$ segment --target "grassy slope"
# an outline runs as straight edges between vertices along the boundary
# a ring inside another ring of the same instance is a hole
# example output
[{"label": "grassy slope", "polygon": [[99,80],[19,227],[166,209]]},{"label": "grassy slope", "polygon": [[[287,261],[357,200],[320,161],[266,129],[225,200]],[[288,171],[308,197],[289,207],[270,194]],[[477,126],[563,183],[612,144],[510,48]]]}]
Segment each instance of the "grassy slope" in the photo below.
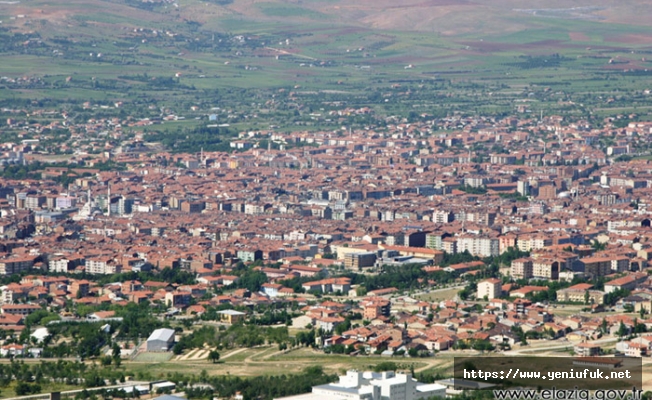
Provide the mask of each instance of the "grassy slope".
[{"label": "grassy slope", "polygon": [[[604,9],[587,11],[587,15],[603,19],[568,19],[568,11],[553,11],[551,17],[541,17],[513,9],[582,7],[590,1],[498,1],[408,0],[399,3],[387,0],[321,0],[290,1],[286,0],[237,0],[225,6],[198,0],[186,0],[176,7],[171,4],[156,6],[150,10],[128,6],[121,0],[74,0],[64,3],[51,3],[45,0],[33,0],[14,5],[0,4],[1,25],[34,40],[38,34],[47,47],[20,44],[1,56],[0,76],[30,76],[42,78],[43,86],[0,91],[0,99],[8,97],[74,99],[100,101],[139,100],[188,105],[203,96],[194,90],[291,89],[302,91],[337,90],[347,92],[349,105],[373,88],[383,90],[394,83],[435,85],[445,79],[460,87],[473,82],[485,86],[482,93],[467,89],[465,96],[486,96],[489,90],[495,100],[474,108],[480,113],[513,111],[517,97],[549,88],[563,100],[566,93],[582,96],[612,95],[614,90],[633,91],[650,87],[650,75],[634,76],[623,70],[642,70],[652,66],[648,60],[652,41],[640,13],[649,8],[649,0],[637,1],[633,4],[605,3]],[[554,99],[540,106],[535,98],[530,98],[531,109],[560,112],[568,107]],[[162,87],[137,77],[173,78],[176,72],[182,74],[173,87]],[[595,112],[603,115],[631,111],[617,104],[595,105]],[[223,35],[243,35],[244,42],[219,43]],[[421,109],[441,106],[434,100],[420,102]],[[450,101],[445,105],[461,111],[466,103]],[[548,64],[546,59],[559,54],[558,62]],[[9,19],[21,13],[28,17]],[[588,99],[573,98],[579,103]]]}]

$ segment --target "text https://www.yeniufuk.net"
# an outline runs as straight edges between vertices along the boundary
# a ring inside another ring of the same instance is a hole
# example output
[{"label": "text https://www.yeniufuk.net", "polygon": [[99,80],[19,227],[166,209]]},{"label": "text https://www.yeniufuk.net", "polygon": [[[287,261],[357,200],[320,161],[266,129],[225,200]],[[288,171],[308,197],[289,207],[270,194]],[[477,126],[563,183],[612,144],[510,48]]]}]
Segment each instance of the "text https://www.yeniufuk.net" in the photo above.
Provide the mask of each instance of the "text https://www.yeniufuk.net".
[{"label": "text https://www.yeniufuk.net", "polygon": [[514,389],[506,390],[493,390],[494,398],[498,400],[640,400],[643,391],[633,388],[630,390],[617,390],[613,389],[605,390],[596,390],[590,391],[576,387],[573,389],[548,389],[540,390],[528,389],[518,390]]},{"label": "text https://www.yeniufuk.net", "polygon": [[[640,400],[643,391],[634,387],[630,390],[593,390],[579,389],[577,386],[573,389],[520,390],[493,390],[495,399],[514,400],[518,399],[525,400],[627,400]],[[570,369],[569,371],[548,371],[547,373],[535,371],[524,371],[517,368],[498,371],[464,370],[464,378],[469,379],[495,380],[524,379],[539,379],[549,381],[571,379],[569,380],[586,379],[601,379],[605,380],[631,378],[630,370],[616,371],[610,371],[583,369],[579,370]]]},{"label": "text https://www.yeniufuk.net", "polygon": [[464,379],[482,379],[486,380],[495,379],[505,380],[514,379],[539,379],[551,381],[562,379],[630,379],[632,375],[629,370],[616,371],[591,370],[587,368],[580,370],[571,369],[568,371],[549,371],[545,373],[534,371],[523,371],[519,369],[511,369],[503,371],[464,370]]}]

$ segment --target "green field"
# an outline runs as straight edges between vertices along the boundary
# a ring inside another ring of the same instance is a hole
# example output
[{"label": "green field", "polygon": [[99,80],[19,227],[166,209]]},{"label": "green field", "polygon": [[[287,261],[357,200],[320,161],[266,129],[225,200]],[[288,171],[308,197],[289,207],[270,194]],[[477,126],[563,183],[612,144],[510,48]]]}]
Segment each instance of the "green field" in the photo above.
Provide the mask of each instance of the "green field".
[{"label": "green field", "polygon": [[[3,58],[2,73],[8,76],[29,75],[57,77],[80,76],[67,87],[56,87],[72,96],[86,97],[81,81],[94,76],[120,82],[119,76],[146,72],[153,76],[171,76],[178,71],[186,75],[180,82],[199,89],[219,87],[266,88],[299,84],[313,89],[325,89],[338,80],[361,91],[365,84],[381,84],[392,79],[430,81],[454,71],[451,79],[503,82],[510,86],[539,84],[570,83],[580,89],[609,88],[598,79],[603,74],[621,75],[623,71],[607,69],[609,59],[617,57],[635,68],[644,67],[637,52],[646,53],[650,47],[647,42],[623,41],[622,36],[647,34],[645,26],[575,20],[572,25],[562,18],[538,18],[522,14],[508,14],[499,20],[514,27],[503,34],[486,34],[478,26],[470,33],[447,35],[437,31],[411,31],[411,25],[399,30],[396,23],[381,29],[354,23],[346,18],[336,18],[344,4],[335,0],[332,7],[319,6],[317,1],[303,5],[281,2],[256,2],[248,14],[236,13],[243,5],[238,1],[226,7],[192,0],[175,12],[168,7],[137,9],[122,5],[107,10],[104,2],[99,10],[91,11],[87,4],[77,1],[67,6],[50,6],[38,0],[29,4],[30,10],[59,16],[66,25],[49,23],[32,34],[45,39],[45,47],[22,52],[8,51]],[[523,57],[549,57],[554,54],[563,56],[565,61],[551,68],[540,62],[518,65]],[[24,24],[16,20],[5,24],[5,29],[18,33],[24,31]],[[287,57],[276,59],[278,53],[261,51],[268,47],[287,52]],[[243,41],[230,41],[226,35],[246,35]],[[0,5],[0,12],[11,15],[11,5]],[[303,68],[299,65],[313,57],[315,66]],[[62,44],[62,40],[73,36],[83,38]],[[88,56],[101,50],[103,59]],[[597,81],[589,87],[582,85],[583,80]],[[357,68],[363,65],[371,66],[368,71]],[[52,56],[55,50],[60,51],[64,56]],[[497,24],[496,20],[487,20],[483,24]],[[360,13],[373,13],[362,6]],[[526,21],[529,28],[518,29]],[[410,63],[415,68],[403,69]],[[216,44],[215,33],[221,39]]]},{"label": "green field", "polygon": [[[506,116],[519,112],[526,118],[541,113],[589,120],[598,126],[606,116],[635,114],[640,121],[652,117],[647,90],[652,88],[652,35],[641,15],[652,7],[642,0],[617,7],[589,8],[579,0],[570,5],[563,2],[534,2],[527,7],[541,9],[538,13],[522,9],[524,5],[514,0],[479,0],[476,6],[407,0],[403,2],[359,0],[350,3],[340,0],[295,2],[283,0],[188,1],[178,5],[145,3],[129,0],[78,0],[54,4],[41,0],[33,0],[28,3],[0,4],[0,15],[6,16],[0,26],[0,104],[11,107],[15,102],[37,100],[45,107],[73,109],[86,101],[105,104],[123,101],[124,108],[102,111],[104,116],[158,117],[164,111],[185,116],[186,120],[145,128],[162,132],[188,132],[217,107],[219,123],[227,123],[235,130],[334,130],[343,127],[382,127],[385,116],[402,115],[416,122],[421,114],[440,118],[452,114]],[[343,106],[355,108],[371,107],[376,115],[329,118],[327,113]],[[86,119],[99,114],[94,110],[79,114]]]},{"label": "green field", "polygon": [[[169,374],[175,373],[186,374],[199,374],[203,369],[212,375],[219,375],[226,374],[242,376],[273,375],[284,373],[297,373],[309,366],[322,365],[327,371],[338,373],[350,368],[371,369],[380,362],[391,361],[400,365],[407,370],[411,365],[418,371],[429,369],[451,364],[450,358],[434,359],[389,358],[376,356],[355,357],[340,355],[329,355],[317,350],[305,348],[299,348],[280,355],[276,347],[268,346],[242,350],[222,351],[222,359],[215,364],[208,360],[177,360],[173,359],[169,361],[153,360],[144,361],[138,358],[134,361],[126,361],[122,363],[127,374],[138,376],[142,374],[148,374],[155,379],[164,378]],[[232,351],[233,355],[229,356]]]},{"label": "green field", "polygon": [[[80,387],[63,384],[57,383],[41,384],[42,393],[61,392],[63,391],[76,390]],[[17,383],[18,382],[14,381],[7,387],[2,389],[2,392],[0,392],[0,397],[5,398],[11,398],[17,396],[14,389]]]},{"label": "green field", "polygon": [[168,352],[154,353],[156,352],[145,352],[138,354],[134,361],[139,362],[156,363],[167,362],[172,358],[172,354]]}]

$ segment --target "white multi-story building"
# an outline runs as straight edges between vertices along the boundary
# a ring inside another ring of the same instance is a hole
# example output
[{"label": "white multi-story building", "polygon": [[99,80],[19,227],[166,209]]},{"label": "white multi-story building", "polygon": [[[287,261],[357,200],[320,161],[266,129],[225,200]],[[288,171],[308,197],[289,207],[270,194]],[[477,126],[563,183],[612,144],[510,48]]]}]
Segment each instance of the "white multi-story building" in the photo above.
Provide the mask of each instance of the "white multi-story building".
[{"label": "white multi-story building", "polygon": [[437,224],[445,223],[449,223],[454,221],[455,220],[455,216],[452,212],[444,210],[437,210],[433,212],[433,214],[432,219],[434,223],[439,223]]},{"label": "white multi-story building", "polygon": [[63,273],[67,273],[68,271],[69,260],[67,258],[63,257],[59,256],[61,257],[55,257],[49,260],[48,263],[48,270],[51,272]]},{"label": "white multi-story building", "polygon": [[55,208],[58,209],[66,209],[71,208],[76,206],[76,203],[77,199],[73,197],[65,195],[64,196],[60,196],[56,197],[55,202]]},{"label": "white multi-story building", "polygon": [[497,256],[500,255],[500,243],[497,238],[493,238],[477,236],[464,236],[457,239],[457,252],[461,253],[467,250],[471,255],[485,257]]},{"label": "white multi-story building", "polygon": [[34,265],[34,260],[38,257],[34,256],[14,256],[16,257],[0,260],[0,275],[9,275],[18,274],[24,271],[31,269]]},{"label": "white multi-story building", "polygon": [[528,251],[539,250],[552,245],[552,238],[540,235],[532,236],[526,235],[517,239],[517,248],[521,251],[530,252]]},{"label": "white multi-story building", "polygon": [[477,298],[482,299],[486,297],[489,300],[500,297],[502,293],[502,285],[499,279],[491,278],[478,283],[477,286]]},{"label": "white multi-story building", "polygon": [[417,400],[435,397],[445,397],[446,386],[436,384],[425,384],[417,381],[409,374],[395,373],[390,371],[379,373],[350,370],[346,375],[339,377],[339,382],[324,385],[314,386],[311,393],[283,398],[278,400]]},{"label": "white multi-story building", "polygon": [[533,263],[532,259],[528,258],[519,258],[521,259],[516,259],[511,262],[511,270],[510,272],[511,276],[517,279],[529,279],[533,277]]},{"label": "white multi-story building", "polygon": [[441,250],[442,248],[442,235],[440,234],[436,234],[432,233],[434,234],[426,234],[426,243],[425,247],[431,249]]},{"label": "white multi-story building", "polygon": [[121,265],[117,264],[111,257],[100,257],[96,258],[93,258],[86,260],[86,272],[93,274],[115,274],[121,272]]}]

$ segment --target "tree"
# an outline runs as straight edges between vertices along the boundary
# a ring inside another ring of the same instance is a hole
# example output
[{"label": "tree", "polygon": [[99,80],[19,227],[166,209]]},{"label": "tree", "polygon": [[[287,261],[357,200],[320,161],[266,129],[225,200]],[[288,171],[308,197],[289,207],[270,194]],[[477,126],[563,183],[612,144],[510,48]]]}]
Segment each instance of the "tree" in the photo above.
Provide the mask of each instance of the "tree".
[{"label": "tree", "polygon": [[395,371],[398,369],[398,365],[396,363],[388,361],[384,361],[377,364],[373,367],[374,372]]},{"label": "tree", "polygon": [[240,278],[233,286],[237,288],[246,288],[251,292],[255,292],[259,291],[262,284],[267,283],[267,277],[264,273],[260,271],[248,270],[240,276]]},{"label": "tree", "polygon": [[37,384],[31,384],[24,382],[18,382],[18,383],[15,388],[15,393],[19,396],[27,395],[32,394],[36,394],[41,392],[41,386]]},{"label": "tree", "polygon": [[114,343],[112,347],[112,358],[119,358],[121,355],[121,350],[117,343]]},{"label": "tree", "polygon": [[620,338],[625,337],[629,332],[629,331],[623,322],[621,320],[618,331],[617,333]]},{"label": "tree", "polygon": [[494,350],[494,346],[487,340],[477,340],[473,342],[472,347],[475,350],[477,350],[481,352],[489,351],[493,351]]},{"label": "tree", "polygon": [[340,335],[351,328],[351,321],[349,317],[347,317],[344,322],[335,326],[334,330],[337,335]]},{"label": "tree", "polygon": [[200,371],[199,380],[201,382],[207,382],[208,376],[208,374],[206,370],[204,369],[202,369],[201,373]]},{"label": "tree", "polygon": [[646,325],[644,323],[640,323],[636,317],[634,320],[634,333],[638,334],[643,333],[647,331]]},{"label": "tree", "polygon": [[121,364],[121,350],[119,346],[115,343],[114,343],[112,347],[112,357],[113,363],[116,367],[116,368],[120,366]]},{"label": "tree", "polygon": [[[526,346],[528,345],[526,332],[525,334],[521,326],[517,326],[515,325],[510,328],[511,332],[517,335],[521,344],[521,346]],[[536,331],[532,331],[530,332],[534,332]]]},{"label": "tree", "polygon": [[596,240],[592,240],[591,242],[591,246],[596,252],[598,251],[602,251],[606,249],[606,243],[602,243]]},{"label": "tree", "polygon": [[220,357],[220,355],[218,351],[216,350],[212,350],[209,352],[208,359],[210,360],[214,363],[218,363],[216,362],[219,361]]}]

